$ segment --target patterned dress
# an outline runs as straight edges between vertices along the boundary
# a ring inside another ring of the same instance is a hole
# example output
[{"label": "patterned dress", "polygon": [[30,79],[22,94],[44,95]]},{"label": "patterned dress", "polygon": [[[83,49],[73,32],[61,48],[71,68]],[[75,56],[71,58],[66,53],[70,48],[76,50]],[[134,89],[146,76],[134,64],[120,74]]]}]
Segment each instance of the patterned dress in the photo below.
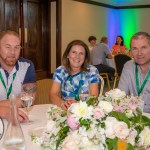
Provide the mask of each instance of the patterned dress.
[{"label": "patterned dress", "polygon": [[87,67],[88,71],[86,72],[82,71],[74,75],[69,75],[67,71],[64,66],[61,66],[57,68],[55,72],[53,77],[53,81],[55,81],[61,84],[61,91],[62,99],[66,100],[68,98],[76,98],[74,99],[79,100],[79,94],[84,93],[84,94],[88,94],[89,92],[89,88],[90,84],[95,83],[99,83],[99,76],[98,78],[99,73],[95,66],[90,65]]}]

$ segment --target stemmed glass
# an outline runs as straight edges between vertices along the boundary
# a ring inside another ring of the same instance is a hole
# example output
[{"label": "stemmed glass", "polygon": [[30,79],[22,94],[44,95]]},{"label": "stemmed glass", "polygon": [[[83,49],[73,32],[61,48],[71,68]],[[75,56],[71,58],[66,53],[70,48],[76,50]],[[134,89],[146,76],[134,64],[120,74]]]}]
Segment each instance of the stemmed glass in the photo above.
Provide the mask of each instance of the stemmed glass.
[{"label": "stemmed glass", "polygon": [[[35,98],[36,88],[36,83],[25,83],[27,84],[23,84],[22,86],[20,98],[22,106],[26,109],[26,112],[29,119],[29,117],[28,112],[29,114],[29,108],[32,104]],[[27,123],[31,123],[34,121],[28,120]]]}]

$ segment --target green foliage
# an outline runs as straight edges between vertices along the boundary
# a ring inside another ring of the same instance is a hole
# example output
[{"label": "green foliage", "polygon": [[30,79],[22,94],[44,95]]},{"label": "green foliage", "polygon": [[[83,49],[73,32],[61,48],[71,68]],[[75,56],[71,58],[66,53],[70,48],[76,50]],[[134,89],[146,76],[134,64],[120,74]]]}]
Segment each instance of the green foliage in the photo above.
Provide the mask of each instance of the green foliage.
[{"label": "green foliage", "polygon": [[108,148],[108,150],[118,149],[117,148],[118,138],[114,138],[114,139],[107,138],[106,141]]},{"label": "green foliage", "polygon": [[85,126],[86,128],[87,131],[90,127],[91,121],[89,119],[85,119],[81,118],[79,119],[80,125],[81,126]]},{"label": "green foliage", "polygon": [[96,97],[94,96],[90,96],[88,100],[86,102],[88,106],[93,105],[91,106],[95,106],[97,101]]},{"label": "green foliage", "polygon": [[120,113],[122,112],[119,113],[115,111],[113,111],[112,114],[112,116],[116,118],[117,120],[125,122],[128,126],[129,129],[130,127],[130,121],[126,115],[125,113]]},{"label": "green foliage", "polygon": [[134,150],[134,148],[129,142],[127,145],[127,150]]},{"label": "green foliage", "polygon": [[56,136],[60,137],[59,138],[56,144],[56,150],[58,149],[59,145],[63,140],[64,138],[65,140],[65,136],[66,137],[69,130],[69,126],[64,126],[64,127],[60,129],[60,130]]}]

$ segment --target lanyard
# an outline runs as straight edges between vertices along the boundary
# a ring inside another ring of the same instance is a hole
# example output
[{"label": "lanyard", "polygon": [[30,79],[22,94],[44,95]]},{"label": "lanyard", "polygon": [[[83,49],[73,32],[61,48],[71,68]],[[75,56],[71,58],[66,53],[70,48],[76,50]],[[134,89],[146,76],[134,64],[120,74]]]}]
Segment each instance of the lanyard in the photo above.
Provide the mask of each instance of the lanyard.
[{"label": "lanyard", "polygon": [[144,80],[140,88],[138,73],[138,69],[137,64],[135,69],[136,81],[136,87],[138,94],[139,97],[144,88],[147,82],[149,77],[150,77],[150,70],[148,71]]},{"label": "lanyard", "polygon": [[8,90],[7,89],[7,88],[2,75],[0,71],[0,78],[2,82],[2,83],[5,88],[7,92],[7,99],[8,99],[10,94],[12,90],[12,85],[14,80],[16,76],[17,70],[13,75],[13,80]]},{"label": "lanyard", "polygon": [[[82,81],[83,73],[81,73],[81,80],[79,82],[79,86],[77,87],[77,91],[76,93],[73,87],[72,88],[72,93],[74,94],[75,100],[79,101],[77,100],[79,100],[79,95],[81,91],[82,85],[83,84]],[[70,75],[68,79],[69,80],[71,85],[74,83],[72,83],[73,81],[73,77]]]}]

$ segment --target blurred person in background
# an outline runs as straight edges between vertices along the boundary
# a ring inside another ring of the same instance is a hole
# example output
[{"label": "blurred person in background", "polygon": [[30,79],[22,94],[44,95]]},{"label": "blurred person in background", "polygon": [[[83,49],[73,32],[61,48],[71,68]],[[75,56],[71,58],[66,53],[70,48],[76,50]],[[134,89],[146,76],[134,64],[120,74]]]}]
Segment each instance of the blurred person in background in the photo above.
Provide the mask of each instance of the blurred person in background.
[{"label": "blurred person in background", "polygon": [[112,54],[115,55],[119,53],[125,53],[126,47],[124,44],[124,40],[122,36],[120,35],[119,34],[116,38],[116,42],[112,47]]},{"label": "blurred person in background", "polygon": [[88,40],[90,44],[89,43],[89,47],[90,53],[96,44],[96,40],[97,40],[95,36],[89,36]]},{"label": "blurred person in background", "polygon": [[96,45],[93,49],[91,53],[91,61],[94,66],[98,69],[99,73],[108,73],[109,78],[111,81],[114,77],[115,69],[107,65],[106,58],[111,59],[113,59],[113,57],[109,49],[108,44],[108,38],[106,37],[102,37],[100,42],[101,43],[97,44]]}]

